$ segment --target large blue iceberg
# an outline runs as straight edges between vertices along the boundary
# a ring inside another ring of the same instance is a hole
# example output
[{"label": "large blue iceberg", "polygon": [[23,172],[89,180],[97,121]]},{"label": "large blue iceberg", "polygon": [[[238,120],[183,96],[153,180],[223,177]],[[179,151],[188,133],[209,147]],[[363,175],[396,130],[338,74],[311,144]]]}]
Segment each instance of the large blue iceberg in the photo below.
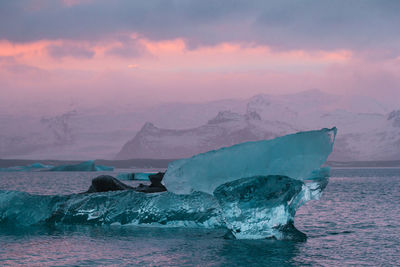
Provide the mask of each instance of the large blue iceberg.
[{"label": "large blue iceberg", "polygon": [[283,176],[258,176],[238,180],[221,185],[215,191],[213,195],[201,192],[196,192],[186,195],[181,195],[168,192],[152,194],[147,194],[130,190],[88,194],[78,194],[59,196],[44,196],[15,191],[0,191],[0,225],[23,226],[63,224],[124,225],[171,227],[227,228],[233,236],[239,239],[252,239],[267,238],[305,240],[305,235],[294,228],[294,218],[297,208],[309,200],[318,198],[327,183],[327,179],[321,179],[312,183],[313,186],[307,185],[301,181]]},{"label": "large blue iceberg", "polygon": [[[172,163],[167,170],[165,183],[169,192],[147,194],[131,190],[86,194],[78,194],[62,196],[42,196],[13,191],[0,191],[0,224],[6,224],[26,226],[45,224],[87,224],[102,225],[106,224],[178,227],[228,228],[230,236],[240,239],[249,239],[270,238],[303,240],[307,237],[294,227],[294,219],[297,209],[309,200],[318,199],[328,183],[329,168],[320,168],[332,150],[337,128],[294,134],[268,141],[253,142],[241,144],[232,147],[206,153]],[[175,187],[174,182],[180,185]]]}]

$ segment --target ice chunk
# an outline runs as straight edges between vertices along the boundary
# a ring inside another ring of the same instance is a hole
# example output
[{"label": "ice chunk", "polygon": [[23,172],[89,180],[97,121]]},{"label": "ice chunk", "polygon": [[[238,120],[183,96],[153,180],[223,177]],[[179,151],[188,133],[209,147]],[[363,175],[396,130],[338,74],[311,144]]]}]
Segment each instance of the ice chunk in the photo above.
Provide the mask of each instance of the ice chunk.
[{"label": "ice chunk", "polygon": [[134,175],[136,174],[132,173],[118,173],[116,177],[117,179],[122,180],[134,180]]},{"label": "ice chunk", "polygon": [[150,181],[149,176],[151,175],[155,175],[158,173],[136,172],[134,173],[119,173],[116,178],[122,180],[129,180],[146,181]]},{"label": "ice chunk", "polygon": [[40,163],[34,163],[32,164],[26,167],[28,167],[32,169],[46,169],[54,167],[51,165],[47,165]]},{"label": "ice chunk", "polygon": [[21,226],[67,224],[83,224],[100,225],[121,224],[174,227],[179,226],[215,228],[216,227],[224,227],[219,206],[214,196],[199,192],[189,195],[177,195],[169,192],[152,194],[147,194],[130,190],[88,194],[78,194],[61,196],[35,195],[24,192],[0,190],[0,229],[2,225]]},{"label": "ice chunk", "polygon": [[169,191],[180,194],[188,194],[194,191],[201,191],[211,194],[219,185],[245,177],[273,175],[282,175],[301,180],[309,179],[321,172],[319,170],[321,166],[327,159],[332,150],[337,130],[336,127],[329,129],[323,129],[315,131],[300,132],[295,134],[288,135],[269,140],[242,143],[232,146],[196,155],[190,158],[178,160],[169,164],[168,168],[163,181]]},{"label": "ice chunk", "polygon": [[45,165],[41,163],[33,163],[33,164],[25,166],[16,166],[5,168],[0,168],[0,172],[8,172],[25,171],[35,171],[48,169],[54,167],[50,165]]},{"label": "ice chunk", "polygon": [[99,165],[95,165],[95,170],[98,171],[113,171],[114,169],[114,167],[108,166]]},{"label": "ice chunk", "polygon": [[70,165],[62,165],[56,166],[50,169],[49,171],[95,171],[95,165],[94,161],[87,161],[78,164]]},{"label": "ice chunk", "polygon": [[73,165],[62,165],[51,168],[49,171],[113,171],[114,169],[114,167],[104,166],[100,165],[96,165],[94,161],[92,160],[90,161],[88,161]]},{"label": "ice chunk", "polygon": [[135,175],[134,176],[133,180],[146,181],[150,181],[150,180],[149,176],[151,175],[155,175],[158,173],[150,173],[137,172],[133,174]]},{"label": "ice chunk", "polygon": [[122,225],[167,226],[218,228],[225,227],[238,239],[252,239],[267,238],[305,240],[306,236],[294,227],[294,218],[297,208],[309,200],[318,198],[327,183],[327,178],[313,180],[310,184],[283,176],[257,176],[229,182],[218,187],[214,192],[214,196],[199,191],[188,195],[179,195],[168,192],[152,194],[146,194],[130,190],[85,194],[77,194],[61,196],[43,196],[14,191],[0,191],[0,228],[4,225],[21,226],[63,224],[84,224],[103,225],[117,224]]},{"label": "ice chunk", "polygon": [[[52,224],[125,224],[166,226],[227,227],[235,238],[246,239],[271,238],[304,240],[306,236],[294,227],[294,217],[298,207],[310,200],[319,198],[328,181],[329,168],[321,167],[331,152],[336,133],[336,128],[293,134],[267,141],[249,142],[209,152],[174,162],[170,165],[164,178],[169,192],[150,194],[146,194],[130,190],[101,193],[68,195],[69,196],[39,196],[21,192],[0,191],[0,224],[23,225]],[[79,164],[94,169],[94,162],[90,164]],[[159,173],[157,178],[162,178],[163,174]]]},{"label": "ice chunk", "polygon": [[305,240],[306,235],[297,230],[294,226],[294,217],[297,209],[303,204],[310,200],[319,198],[328,181],[328,178],[322,178],[318,180],[314,180],[311,184],[306,184],[302,181],[284,176],[274,175],[269,176],[259,176],[241,179],[226,183],[220,186],[214,191],[214,195],[218,201],[221,207],[223,219],[227,227],[237,239],[254,239],[267,238]]}]

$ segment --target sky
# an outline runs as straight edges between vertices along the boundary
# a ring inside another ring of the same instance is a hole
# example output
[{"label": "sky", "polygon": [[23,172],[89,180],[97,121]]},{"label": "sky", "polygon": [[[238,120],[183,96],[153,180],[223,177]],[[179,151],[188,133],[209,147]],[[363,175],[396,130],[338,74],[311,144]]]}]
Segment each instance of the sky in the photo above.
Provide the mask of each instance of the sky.
[{"label": "sky", "polygon": [[316,89],[335,94],[369,96],[394,107],[400,107],[400,37],[398,30],[400,23],[400,1],[394,0],[253,0],[194,1],[190,0],[113,0],[0,0],[0,112],[11,114],[34,112],[62,112],[74,105],[88,107],[129,105],[139,108],[165,102],[195,102],[231,98],[246,98],[258,94],[284,94]]}]

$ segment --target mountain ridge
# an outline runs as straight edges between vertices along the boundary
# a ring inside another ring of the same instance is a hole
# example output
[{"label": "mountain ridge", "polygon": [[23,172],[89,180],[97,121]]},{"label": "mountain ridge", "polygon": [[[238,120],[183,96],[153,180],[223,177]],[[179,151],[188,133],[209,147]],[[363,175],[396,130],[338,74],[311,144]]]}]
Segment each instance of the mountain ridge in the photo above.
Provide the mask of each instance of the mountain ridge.
[{"label": "mountain ridge", "polygon": [[201,126],[183,130],[160,128],[151,123],[153,132],[145,132],[143,127],[133,139],[126,143],[115,158],[119,159],[141,157],[168,158],[176,158],[189,157],[195,154],[242,142],[273,138],[282,135],[293,133],[299,131],[312,130],[324,128],[338,127],[338,134],[334,151],[329,160],[343,160],[347,161],[362,160],[390,160],[400,158],[400,116],[400,111],[393,111],[387,114],[380,113],[380,104],[369,110],[360,110],[352,111],[341,109],[333,109],[327,106],[332,105],[331,101],[342,101],[340,96],[331,95],[315,90],[288,96],[289,100],[284,96],[256,95],[248,100],[245,114],[234,113],[228,110],[220,111],[217,115]]}]

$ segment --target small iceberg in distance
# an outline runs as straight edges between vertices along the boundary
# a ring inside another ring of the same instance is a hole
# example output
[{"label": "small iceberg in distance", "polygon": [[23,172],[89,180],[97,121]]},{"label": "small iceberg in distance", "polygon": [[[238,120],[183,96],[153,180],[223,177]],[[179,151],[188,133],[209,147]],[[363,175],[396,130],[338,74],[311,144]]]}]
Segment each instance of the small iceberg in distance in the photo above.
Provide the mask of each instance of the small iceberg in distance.
[{"label": "small iceberg in distance", "polygon": [[134,177],[135,173],[118,173],[116,177],[117,179],[122,180],[134,180]]},{"label": "small iceberg in distance", "polygon": [[114,167],[108,166],[99,165],[95,165],[95,171],[114,171]]},{"label": "small iceberg in distance", "polygon": [[41,169],[39,168],[45,169],[54,167],[51,165],[47,165],[40,163],[34,163],[28,166],[28,167],[36,169]]},{"label": "small iceberg in distance", "polygon": [[147,172],[133,172],[131,173],[119,173],[116,178],[122,180],[127,180],[144,181],[150,181],[150,180],[149,176],[154,175],[158,174],[157,173],[151,172],[147,173]]},{"label": "small iceberg in distance", "polygon": [[78,164],[70,165],[60,165],[49,169],[48,171],[113,171],[114,169],[114,167],[113,167],[98,165],[95,164],[95,161],[91,160],[92,161],[86,161]]},{"label": "small iceberg in distance", "polygon": [[33,171],[37,171],[49,169],[53,167],[52,165],[47,165],[40,163],[33,163],[33,164],[25,166],[17,166],[5,168],[0,168],[0,172],[16,172]]}]

